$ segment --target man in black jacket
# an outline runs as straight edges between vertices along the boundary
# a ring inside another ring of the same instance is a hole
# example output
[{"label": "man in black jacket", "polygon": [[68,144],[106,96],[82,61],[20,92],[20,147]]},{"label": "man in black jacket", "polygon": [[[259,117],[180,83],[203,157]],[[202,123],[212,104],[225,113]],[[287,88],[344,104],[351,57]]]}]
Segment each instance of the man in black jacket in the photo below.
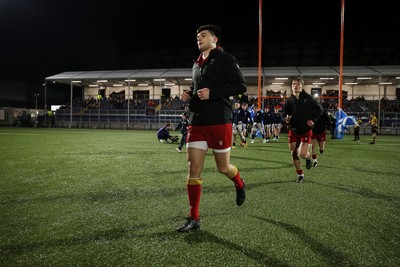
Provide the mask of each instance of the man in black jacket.
[{"label": "man in black jacket", "polygon": [[306,166],[309,170],[312,166],[311,155],[309,151],[311,142],[312,133],[312,129],[316,120],[319,118],[323,110],[322,106],[309,94],[303,90],[304,82],[301,78],[294,78],[292,81],[292,95],[286,99],[284,107],[285,122],[290,124],[288,135],[290,149],[295,169],[298,175],[297,182],[301,183],[304,179],[304,172],[301,166],[300,158],[306,159]]},{"label": "man in black jacket", "polygon": [[241,206],[245,199],[245,186],[237,168],[230,163],[230,151],[232,143],[232,130],[233,110],[229,98],[246,92],[247,86],[237,60],[232,55],[225,53],[220,45],[221,39],[221,32],[219,27],[215,25],[203,25],[197,29],[197,44],[201,54],[193,65],[192,78],[192,86],[190,91],[184,91],[181,95],[182,101],[189,101],[190,121],[187,137],[187,156],[189,167],[186,184],[190,207],[190,215],[182,226],[177,228],[177,232],[188,232],[192,230],[198,230],[200,226],[199,210],[203,179],[202,174],[206,153],[209,148],[213,150],[214,158],[219,172],[227,177],[234,183],[236,190],[236,205]]},{"label": "man in black jacket", "polygon": [[185,113],[183,113],[181,114],[182,120],[174,130],[176,130],[175,131],[180,129],[181,131],[182,136],[181,138],[180,145],[176,149],[180,154],[182,151],[182,149],[186,142],[187,133],[187,129],[190,123],[187,117],[187,114]]},{"label": "man in black jacket", "polygon": [[235,102],[235,108],[233,112],[233,135],[232,148],[236,148],[236,144],[237,134],[239,134],[239,137],[241,141],[241,146],[246,146],[245,127],[246,127],[245,120],[245,112],[242,107],[242,104],[238,102]]},{"label": "man in black jacket", "polygon": [[312,161],[313,166],[316,167],[318,166],[317,153],[317,146],[321,155],[324,151],[325,149],[326,139],[326,133],[327,131],[330,127],[330,123],[331,123],[329,115],[326,109],[324,107],[322,114],[315,122],[314,126],[312,130],[313,131],[312,140],[312,147],[311,151]]}]

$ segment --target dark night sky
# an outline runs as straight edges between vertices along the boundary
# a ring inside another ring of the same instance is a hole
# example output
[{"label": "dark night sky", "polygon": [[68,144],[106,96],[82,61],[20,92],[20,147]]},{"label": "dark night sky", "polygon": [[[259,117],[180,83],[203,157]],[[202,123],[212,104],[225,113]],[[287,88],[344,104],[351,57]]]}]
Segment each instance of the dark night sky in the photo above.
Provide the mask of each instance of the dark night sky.
[{"label": "dark night sky", "polygon": [[[0,34],[1,38],[0,51],[0,78],[41,83],[45,77],[66,71],[128,69],[136,69],[150,66],[141,62],[142,57],[152,57],[151,68],[164,68],[166,64],[158,59],[161,51],[167,51],[178,56],[181,51],[189,51],[186,56],[188,60],[172,62],[168,67],[191,67],[193,58],[197,56],[195,29],[202,24],[209,23],[219,24],[222,28],[222,44],[249,45],[258,45],[258,0],[236,1],[184,1],[118,0],[108,1],[62,0],[0,0]],[[275,1],[263,0],[263,44],[279,42],[309,42],[326,41],[339,45],[340,32],[341,0]],[[373,40],[384,43],[392,39],[399,39],[399,17],[394,6],[395,1],[363,1],[347,0],[345,10],[345,43],[354,40]]]}]

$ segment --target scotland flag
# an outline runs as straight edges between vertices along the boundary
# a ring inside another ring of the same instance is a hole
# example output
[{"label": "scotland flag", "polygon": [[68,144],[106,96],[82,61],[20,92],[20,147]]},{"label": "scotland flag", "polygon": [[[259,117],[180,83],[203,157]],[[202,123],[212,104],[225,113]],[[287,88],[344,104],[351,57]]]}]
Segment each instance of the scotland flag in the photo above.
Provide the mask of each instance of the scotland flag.
[{"label": "scotland flag", "polygon": [[335,113],[336,121],[335,134],[335,138],[339,139],[343,139],[343,134],[345,129],[348,129],[348,127],[353,127],[357,125],[358,125],[356,118],[353,116],[349,116],[341,109],[340,109],[336,112]]}]

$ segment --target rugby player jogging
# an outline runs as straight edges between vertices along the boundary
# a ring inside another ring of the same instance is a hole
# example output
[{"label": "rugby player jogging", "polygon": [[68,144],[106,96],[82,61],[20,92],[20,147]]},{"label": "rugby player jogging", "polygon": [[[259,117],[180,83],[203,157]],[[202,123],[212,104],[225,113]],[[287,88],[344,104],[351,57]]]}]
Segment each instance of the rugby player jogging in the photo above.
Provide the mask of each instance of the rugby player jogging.
[{"label": "rugby player jogging", "polygon": [[233,110],[229,98],[246,92],[247,88],[246,82],[235,57],[227,53],[220,47],[221,39],[221,32],[218,26],[209,24],[201,26],[197,29],[197,44],[201,54],[194,63],[192,74],[192,85],[190,91],[183,91],[180,98],[184,101],[189,101],[190,121],[187,136],[187,149],[188,171],[186,185],[190,207],[189,216],[184,224],[177,228],[177,232],[187,232],[200,229],[200,222],[199,209],[203,182],[202,171],[207,150],[212,149],[218,171],[232,181],[236,190],[236,205],[241,206],[245,200],[245,185],[236,166],[230,164],[230,151],[232,143],[232,130]]},{"label": "rugby player jogging", "polygon": [[298,176],[296,181],[299,183],[303,182],[304,178],[304,172],[302,168],[300,158],[306,159],[306,168],[309,169],[312,167],[310,148],[312,134],[312,130],[315,121],[319,118],[323,111],[322,106],[309,94],[303,89],[304,81],[300,78],[294,78],[292,81],[292,94],[286,99],[284,107],[284,114],[286,123],[290,124],[288,135],[288,140],[294,166]]}]

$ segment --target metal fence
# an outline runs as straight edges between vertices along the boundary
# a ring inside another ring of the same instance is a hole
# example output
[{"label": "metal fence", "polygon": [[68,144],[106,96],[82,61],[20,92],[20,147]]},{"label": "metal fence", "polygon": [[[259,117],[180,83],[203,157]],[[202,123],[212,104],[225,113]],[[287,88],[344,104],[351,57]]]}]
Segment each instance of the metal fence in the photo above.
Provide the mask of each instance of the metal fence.
[{"label": "metal fence", "polygon": [[[70,109],[58,109],[55,113],[55,127],[68,128],[83,128],[128,129],[157,129],[167,123],[176,124],[181,121],[181,115],[185,110],[166,110],[164,109],[158,110],[154,108],[136,109],[93,109],[83,110],[80,108],[74,108],[71,113]],[[36,114],[45,114],[45,110],[40,110],[17,108],[0,108],[1,112],[0,122],[0,126],[34,127],[32,126],[51,127],[50,119],[46,118],[41,125],[36,125]],[[400,135],[400,112],[388,112],[382,111],[378,114],[379,120],[379,128],[380,134],[396,135]],[[369,120],[369,112],[355,112],[345,111],[348,116],[355,116],[363,121],[360,131],[361,134],[370,134],[370,128],[367,123]],[[352,129],[348,129],[348,133],[352,133]]]},{"label": "metal fence", "polygon": [[185,111],[181,110],[157,110],[154,108],[147,108],[145,109],[94,109],[84,110],[76,109],[71,113],[70,109],[61,109],[56,111],[56,125],[59,127],[66,127],[73,128],[71,127],[84,128],[120,128],[125,129],[138,128],[151,129],[156,128],[167,123],[176,124],[181,121],[181,114]]}]

